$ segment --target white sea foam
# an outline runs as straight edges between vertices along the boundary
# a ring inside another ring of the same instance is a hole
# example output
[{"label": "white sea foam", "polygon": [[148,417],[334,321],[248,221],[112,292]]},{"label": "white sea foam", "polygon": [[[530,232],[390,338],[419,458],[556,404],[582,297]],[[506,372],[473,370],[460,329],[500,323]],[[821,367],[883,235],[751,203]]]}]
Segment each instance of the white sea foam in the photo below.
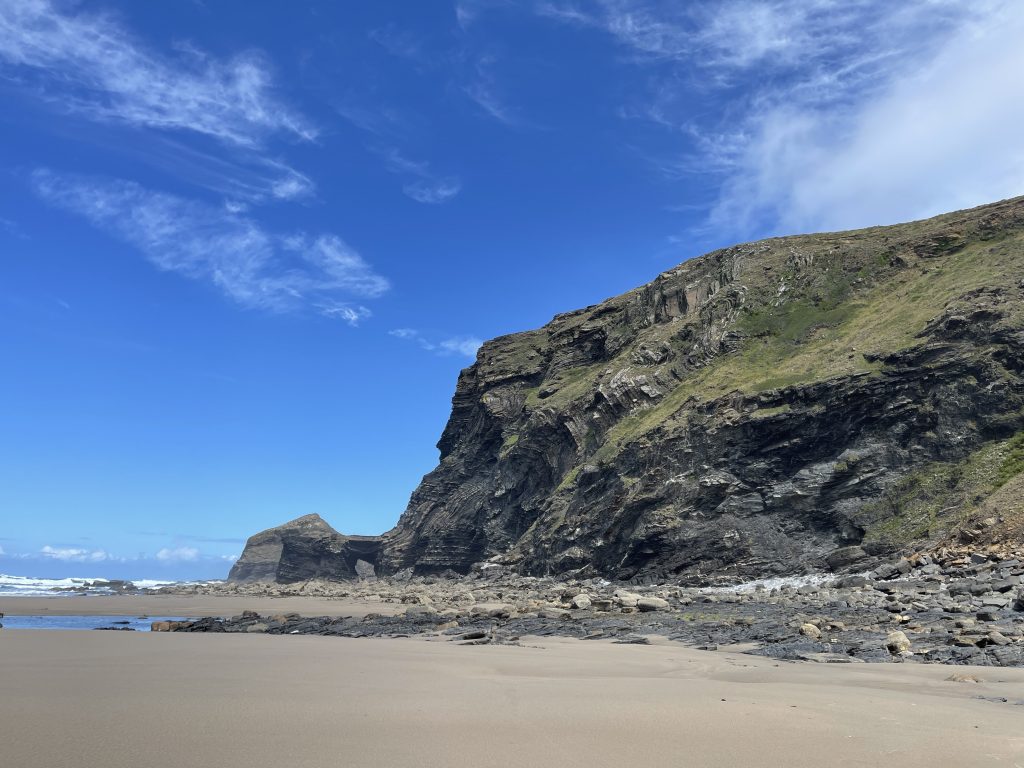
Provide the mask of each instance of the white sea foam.
[{"label": "white sea foam", "polygon": [[[48,579],[0,574],[0,597],[52,595],[63,591],[72,591],[87,594],[111,594],[111,589],[102,585],[109,580],[99,577],[71,577],[60,579]],[[169,581],[141,579],[131,582],[140,588],[154,588],[174,583]]]},{"label": "white sea foam", "polygon": [[820,587],[835,581],[838,577],[833,574],[810,574],[805,575],[765,578],[728,586],[706,588],[702,591],[725,593],[749,593],[762,589],[768,591],[773,589],[787,587],[800,588],[806,586]]},{"label": "white sea foam", "polygon": [[[140,589],[155,589],[160,587],[180,583],[175,581],[144,579],[140,579],[136,580],[130,580],[132,584],[133,584]],[[188,584],[192,582],[184,582]]]}]

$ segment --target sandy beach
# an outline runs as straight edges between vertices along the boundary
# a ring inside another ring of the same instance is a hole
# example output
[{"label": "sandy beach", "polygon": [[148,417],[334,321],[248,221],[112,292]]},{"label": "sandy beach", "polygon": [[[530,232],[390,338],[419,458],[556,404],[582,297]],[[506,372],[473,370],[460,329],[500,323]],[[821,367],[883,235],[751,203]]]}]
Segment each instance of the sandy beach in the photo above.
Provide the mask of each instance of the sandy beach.
[{"label": "sandy beach", "polygon": [[[942,666],[794,664],[735,654],[694,651],[673,645],[627,646],[567,640],[526,642],[527,647],[460,646],[449,642],[414,640],[358,640],[312,637],[8,631],[0,632],[0,738],[4,765],[33,768],[216,765],[220,767],[361,765],[366,766],[626,766],[869,766],[907,763],[952,767],[1024,764],[1024,739],[1020,727],[1024,708],[1011,703],[1024,697],[1024,670],[951,668]],[[948,681],[953,674],[979,676],[981,683]],[[978,697],[1005,697],[1006,704]]]},{"label": "sandy beach", "polygon": [[264,614],[298,613],[311,616],[348,616],[359,617],[371,613],[392,615],[405,607],[399,604],[378,602],[291,596],[280,597],[224,595],[168,595],[113,595],[16,597],[0,598],[0,612],[11,616],[22,615],[142,615],[183,617],[232,616],[249,609]]}]

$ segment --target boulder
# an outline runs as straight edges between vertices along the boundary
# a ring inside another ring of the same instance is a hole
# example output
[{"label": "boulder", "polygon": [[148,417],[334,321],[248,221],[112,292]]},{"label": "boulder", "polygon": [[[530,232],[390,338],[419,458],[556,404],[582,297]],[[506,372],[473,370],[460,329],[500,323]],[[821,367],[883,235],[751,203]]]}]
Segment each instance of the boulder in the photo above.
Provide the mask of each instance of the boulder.
[{"label": "boulder", "polygon": [[847,546],[835,550],[825,557],[826,563],[831,570],[836,571],[851,565],[868,557],[867,553],[861,546]]},{"label": "boulder", "polygon": [[644,612],[664,611],[670,608],[668,601],[657,597],[641,597],[637,602],[636,606],[639,611]]},{"label": "boulder", "polygon": [[906,634],[902,631],[891,631],[886,637],[885,644],[886,649],[893,655],[902,655],[910,653],[912,645]]},{"label": "boulder", "polygon": [[616,605],[620,607],[636,607],[641,597],[640,595],[621,589],[617,589],[613,594],[613,599]]},{"label": "boulder", "polygon": [[822,635],[821,630],[813,624],[809,623],[803,623],[800,628],[800,634],[814,640],[820,639]]},{"label": "boulder", "polygon": [[589,596],[585,592],[572,597],[570,604],[574,609],[583,610],[591,609],[592,602]]}]

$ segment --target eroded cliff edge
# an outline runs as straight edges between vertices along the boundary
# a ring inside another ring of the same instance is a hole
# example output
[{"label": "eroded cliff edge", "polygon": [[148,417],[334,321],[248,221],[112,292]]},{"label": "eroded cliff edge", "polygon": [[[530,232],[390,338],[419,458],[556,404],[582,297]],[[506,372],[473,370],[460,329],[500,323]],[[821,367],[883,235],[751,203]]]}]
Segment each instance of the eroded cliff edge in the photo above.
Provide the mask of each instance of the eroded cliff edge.
[{"label": "eroded cliff edge", "polygon": [[[686,262],[640,288],[579,311],[557,316],[545,328],[489,340],[459,379],[449,422],[439,442],[440,463],[417,488],[396,527],[382,537],[377,565],[383,571],[465,572],[478,561],[492,560],[528,573],[590,572],[615,578],[738,579],[822,568],[828,555],[841,559],[896,548],[905,540],[940,535],[950,519],[937,488],[933,505],[920,506],[920,489],[945,477],[966,511],[973,502],[962,468],[998,476],[1012,438],[1024,428],[1024,197],[920,222],[851,232],[779,238],[723,249]],[[910,518],[901,497],[918,504]]]},{"label": "eroded cliff edge", "polygon": [[372,564],[377,558],[381,537],[347,536],[339,533],[317,514],[309,514],[276,527],[259,532],[248,539],[242,554],[232,567],[227,580],[234,582],[273,582],[285,584],[317,579],[330,580],[346,580],[373,574]]}]

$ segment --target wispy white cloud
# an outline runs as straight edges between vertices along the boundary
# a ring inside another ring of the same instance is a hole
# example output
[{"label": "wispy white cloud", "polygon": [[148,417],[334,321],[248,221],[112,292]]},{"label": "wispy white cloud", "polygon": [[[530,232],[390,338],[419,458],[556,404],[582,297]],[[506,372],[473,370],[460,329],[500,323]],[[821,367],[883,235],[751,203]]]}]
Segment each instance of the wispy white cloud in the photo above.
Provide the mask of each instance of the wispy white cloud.
[{"label": "wispy white cloud", "polygon": [[454,10],[456,22],[463,31],[467,31],[478,19],[485,12],[492,9],[511,6],[517,0],[458,0],[454,6]]},{"label": "wispy white cloud", "polygon": [[323,304],[318,306],[320,313],[327,317],[340,319],[353,327],[357,326],[364,320],[372,316],[372,312],[365,306],[346,303],[336,303],[334,304]]},{"label": "wispy white cloud", "polygon": [[[774,71],[794,66],[806,71],[818,62],[865,51],[873,46],[860,36],[865,22],[887,41],[898,35],[874,23],[884,16],[887,22],[904,26],[904,16],[927,29],[941,23],[945,12],[951,7],[965,4],[960,0],[914,0],[894,5],[877,0],[721,0],[680,3],[669,0],[595,0],[583,4],[549,1],[536,4],[537,14],[565,23],[602,30],[632,54],[654,61],[685,63],[686,67],[701,71],[702,77],[726,77],[725,70],[766,67]],[[903,38],[904,45],[910,45],[920,39],[918,35]],[[924,8],[928,15],[913,12]]]},{"label": "wispy white cloud", "polygon": [[474,337],[456,337],[443,340],[439,343],[439,347],[444,351],[469,357],[475,357],[477,352],[482,344],[482,340]]},{"label": "wispy white cloud", "polygon": [[412,60],[420,60],[423,55],[423,43],[420,37],[409,30],[401,28],[393,22],[382,27],[371,30],[368,34],[369,38],[392,56]]},{"label": "wispy white cloud", "polygon": [[[1001,0],[908,0],[897,4],[878,0],[722,0],[679,3],[668,0],[597,0],[581,5],[550,1],[536,4],[537,14],[569,24],[601,30],[638,57],[641,64],[666,65],[671,76],[658,81],[656,90],[683,91],[688,86],[709,89],[732,85],[742,86],[738,97],[756,102],[778,89],[798,98],[844,99],[855,86],[868,84],[886,74],[894,63],[933,47],[936,37],[951,33],[961,20],[991,10]],[[755,80],[737,80],[746,74],[755,75]]]},{"label": "wispy white cloud", "polygon": [[23,240],[31,239],[28,236],[16,222],[12,220],[0,217],[0,233],[5,233],[10,236]]},{"label": "wispy white cloud", "polygon": [[79,548],[55,547],[46,544],[38,553],[44,558],[70,562],[91,562],[96,563],[114,559],[110,554],[103,550],[91,550]]},{"label": "wispy white cloud", "polygon": [[98,120],[124,123],[135,126],[199,133],[233,145],[255,147],[269,134],[285,134],[300,140],[312,140],[318,133],[311,123],[276,97],[269,64],[257,53],[246,53],[224,62],[193,48],[182,48],[175,58],[163,57],[147,49],[114,17],[83,10],[81,6],[56,5],[48,0],[19,0],[0,4],[0,62],[32,81],[42,94],[59,107]]},{"label": "wispy white cloud", "polygon": [[[427,204],[441,204],[457,196],[462,191],[462,180],[456,175],[435,173],[429,162],[407,158],[396,146],[387,146],[382,144],[372,145],[368,148],[383,158],[385,167],[390,173],[407,178],[401,189],[404,194],[417,202]],[[378,139],[402,141],[398,134],[404,133],[399,127],[402,121],[395,110],[371,110],[350,104],[336,109],[353,125]]]},{"label": "wispy white cloud", "polygon": [[403,193],[417,202],[428,204],[440,204],[456,196],[462,189],[461,180],[455,176],[439,176],[433,173],[428,162],[422,161],[414,161],[405,157],[395,148],[388,148],[380,151],[385,160],[385,165],[391,173],[414,178],[403,185]]},{"label": "wispy white cloud", "polygon": [[457,178],[449,177],[435,180],[420,180],[408,183],[403,186],[403,192],[412,199],[418,202],[426,204],[440,204],[456,196],[462,189],[461,183]]},{"label": "wispy white cloud", "polygon": [[688,30],[685,25],[685,4],[670,6],[647,0],[597,0],[597,2],[582,4],[567,2],[539,2],[535,7],[537,14],[563,22],[602,29],[612,35],[620,42],[642,53],[665,57],[677,57],[693,49],[694,43],[692,29]]},{"label": "wispy white cloud", "polygon": [[417,330],[409,328],[398,328],[387,332],[391,335],[397,338],[406,339],[416,338],[419,334]]},{"label": "wispy white cloud", "polygon": [[504,100],[500,95],[493,69],[496,59],[491,55],[480,57],[473,68],[473,75],[469,81],[463,88],[464,93],[487,115],[497,121],[509,125],[520,125],[521,120],[514,110]]},{"label": "wispy white cloud", "polygon": [[0,556],[5,556],[6,554],[6,553],[3,547],[1,545],[0,548]]},{"label": "wispy white cloud", "polygon": [[239,554],[215,554],[204,552],[196,547],[177,544],[172,544],[158,550],[156,553],[140,552],[127,556],[118,555],[106,549],[46,545],[37,550],[9,553],[0,548],[0,555],[26,561],[56,561],[66,563],[119,564],[130,563],[143,564],[148,563],[166,565],[181,563],[214,562],[232,562],[238,558]]},{"label": "wispy white cloud", "polygon": [[409,159],[404,156],[395,148],[388,148],[380,152],[384,158],[388,170],[394,173],[401,173],[417,175],[425,175],[429,173],[429,164],[422,161],[414,161]]},{"label": "wispy white cloud", "polygon": [[162,562],[193,562],[199,559],[200,555],[199,549],[194,547],[186,547],[166,548],[166,547],[159,550],[156,554],[156,559]]},{"label": "wispy white cloud", "polygon": [[1024,112],[1023,52],[1017,43],[1024,32],[1024,5],[1003,0],[750,0],[680,3],[657,0],[597,0],[585,3],[547,1],[535,6],[537,12],[558,22],[605,33],[628,55],[627,64],[640,68],[645,85],[620,111],[625,118],[642,118],[678,136],[678,153],[653,157],[653,166],[669,178],[716,175],[720,191],[708,219],[709,228],[730,237],[756,233],[856,226],[919,217],[1024,191],[1024,161],[1015,130]]},{"label": "wispy white cloud", "polygon": [[390,285],[359,254],[336,235],[295,233],[283,236],[270,233],[256,221],[244,215],[161,192],[155,192],[132,182],[59,175],[41,169],[32,175],[34,191],[45,201],[83,216],[141,251],[158,268],[210,283],[241,306],[277,311],[307,308],[355,324],[369,313],[365,308],[349,306],[350,297],[375,298],[386,292]]},{"label": "wispy white cloud", "polygon": [[[246,202],[288,201],[312,197],[316,188],[312,180],[277,156],[267,154],[263,141],[273,135],[304,142],[316,138],[316,128],[276,96],[270,65],[260,54],[249,52],[224,61],[191,47],[178,45],[175,56],[162,56],[143,45],[115,16],[92,13],[73,3],[56,4],[50,0],[20,0],[0,5],[0,73],[58,109],[99,123],[123,125],[147,131],[146,143],[124,141],[123,135],[90,135],[90,140],[119,153],[127,154],[182,179]],[[219,151],[215,153],[177,140],[185,134],[213,140]]]},{"label": "wispy white cloud", "polygon": [[408,328],[398,328],[388,332],[390,335],[403,340],[412,341],[422,348],[428,351],[436,351],[437,345],[425,338],[421,332],[416,329]]},{"label": "wispy white cloud", "polygon": [[313,194],[314,185],[309,177],[281,163],[274,163],[270,166],[275,168],[277,172],[270,183],[269,188],[272,197],[279,200],[294,200],[308,197]]},{"label": "wispy white cloud", "polygon": [[897,61],[867,89],[848,92],[848,104],[823,103],[813,97],[787,103],[778,97],[766,101],[750,112],[747,140],[739,142],[710,223],[716,225],[731,221],[766,224],[778,230],[838,229],[914,219],[1024,193],[1024,153],[1017,128],[1024,120],[1024,83],[1017,74],[1024,70],[1024,6],[975,4],[931,47]]},{"label": "wispy white cloud", "polygon": [[463,336],[447,338],[437,341],[431,341],[421,331],[411,328],[400,328],[389,331],[389,335],[408,341],[414,342],[422,348],[440,355],[450,355],[455,354],[472,358],[476,356],[477,351],[482,344],[480,339],[469,336]]},{"label": "wispy white cloud", "polygon": [[259,152],[231,147],[216,147],[211,151],[169,135],[147,132],[145,143],[133,142],[119,143],[113,139],[101,142],[105,148],[139,161],[186,182],[219,193],[232,205],[251,205],[273,202],[301,201],[314,198],[317,187],[311,178],[292,167],[280,158],[267,156]]},{"label": "wispy white cloud", "polygon": [[408,118],[395,107],[384,105],[367,106],[361,103],[357,97],[350,96],[345,100],[334,105],[335,112],[353,126],[365,132],[373,135],[394,137],[402,135],[408,132]]}]

